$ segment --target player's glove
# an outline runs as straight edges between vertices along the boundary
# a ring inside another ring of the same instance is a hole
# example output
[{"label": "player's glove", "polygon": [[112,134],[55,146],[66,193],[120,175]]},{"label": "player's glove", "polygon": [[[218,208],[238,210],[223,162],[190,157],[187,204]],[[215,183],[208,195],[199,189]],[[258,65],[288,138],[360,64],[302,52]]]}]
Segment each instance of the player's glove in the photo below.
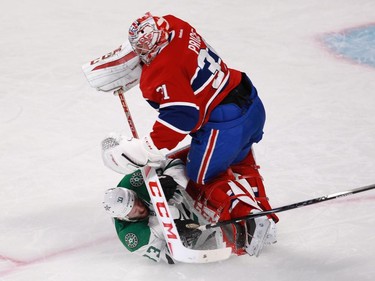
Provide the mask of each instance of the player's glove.
[{"label": "player's glove", "polygon": [[90,85],[91,86],[99,91],[110,92],[117,90],[121,88],[126,91],[139,84],[142,68],[139,57],[135,54],[129,42],[127,41],[115,50],[97,59],[91,61],[83,65],[82,69]]},{"label": "player's glove", "polygon": [[183,187],[185,189],[187,185],[189,180],[186,174],[186,169],[185,165],[181,159],[169,159],[164,163],[163,174],[171,176],[177,182],[179,186]]},{"label": "player's glove", "polygon": [[167,201],[172,198],[176,191],[178,185],[176,181],[170,176],[166,175],[161,175],[160,177],[159,175],[159,180],[166,198],[167,200]]}]

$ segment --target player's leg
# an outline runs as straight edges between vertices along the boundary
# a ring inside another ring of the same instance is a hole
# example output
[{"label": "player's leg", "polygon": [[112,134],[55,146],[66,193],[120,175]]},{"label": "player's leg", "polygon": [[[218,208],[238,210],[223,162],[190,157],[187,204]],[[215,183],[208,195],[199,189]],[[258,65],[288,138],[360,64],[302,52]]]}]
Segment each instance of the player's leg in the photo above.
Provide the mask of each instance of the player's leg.
[{"label": "player's leg", "polygon": [[239,131],[242,118],[242,112],[236,105],[232,104],[218,106],[211,115],[211,121],[204,126],[198,131],[192,135],[190,150],[187,159],[187,173],[190,179],[199,184],[204,184],[215,179],[220,174],[226,171],[227,169],[236,157],[238,152],[242,147],[241,139],[236,137],[242,133]]},{"label": "player's leg", "polygon": [[[255,196],[251,187],[245,179],[234,180],[228,176],[228,179],[222,178],[217,181],[212,182],[201,187],[201,193],[198,197],[197,202],[202,210],[204,206],[212,211],[211,221],[221,221],[239,217],[242,217],[261,210],[256,201]],[[275,228],[273,220],[265,216],[253,220],[245,221],[235,224],[230,224],[222,227],[223,237],[228,246],[232,247],[233,254],[241,255],[245,253],[258,256],[262,249],[264,244],[274,243],[276,239],[274,235]],[[210,213],[206,211],[205,214]]]},{"label": "player's leg", "polygon": [[[192,136],[191,146],[187,162],[187,172],[190,179],[199,184],[204,184],[215,179],[219,175],[227,170],[231,164],[242,161],[246,156],[250,150],[253,143],[258,141],[262,138],[265,119],[265,114],[263,106],[259,98],[255,97],[253,102],[245,112],[235,104],[227,104],[218,106],[211,115],[210,122]],[[233,119],[228,121],[231,117]]]}]

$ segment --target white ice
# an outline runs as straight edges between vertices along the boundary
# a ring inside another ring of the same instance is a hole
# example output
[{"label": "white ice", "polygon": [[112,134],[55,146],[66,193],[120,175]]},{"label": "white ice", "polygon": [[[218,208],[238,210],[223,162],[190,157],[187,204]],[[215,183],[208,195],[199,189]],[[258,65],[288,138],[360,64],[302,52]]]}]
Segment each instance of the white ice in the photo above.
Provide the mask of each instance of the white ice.
[{"label": "white ice", "polygon": [[[74,281],[83,280],[185,280],[194,281],[263,280],[272,281],[317,280],[324,281],[375,280],[375,194],[373,190],[349,197],[286,212],[280,214],[278,243],[265,249],[259,258],[244,256],[213,264],[180,264],[172,266],[157,263],[129,254],[117,238],[110,220],[102,209],[101,202],[104,190],[117,184],[122,177],[103,166],[100,154],[100,142],[110,131],[121,131],[130,134],[118,97],[90,89],[81,71],[81,65],[118,47],[126,38],[127,28],[133,20],[148,10],[158,15],[172,13],[192,23],[230,66],[248,72],[266,105],[267,117],[264,139],[255,149],[271,202],[275,207],[375,183],[375,69],[350,62],[328,52],[318,39],[323,34],[374,23],[375,2],[371,0],[307,1],[290,0],[240,1],[209,0],[203,1],[145,1],[50,0],[18,1],[2,0],[0,22],[1,57],[0,72],[0,281],[34,280]],[[126,95],[140,134],[147,133],[156,115],[142,99],[138,88]]]}]

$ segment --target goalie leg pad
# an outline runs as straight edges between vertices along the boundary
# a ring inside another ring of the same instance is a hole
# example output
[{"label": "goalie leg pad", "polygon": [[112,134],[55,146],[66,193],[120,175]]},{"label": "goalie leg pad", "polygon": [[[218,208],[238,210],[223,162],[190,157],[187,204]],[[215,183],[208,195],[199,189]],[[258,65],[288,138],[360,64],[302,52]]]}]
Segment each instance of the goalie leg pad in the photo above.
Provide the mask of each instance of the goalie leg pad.
[{"label": "goalie leg pad", "polygon": [[227,246],[231,247],[232,251],[232,253],[238,255],[236,256],[240,256],[246,254],[245,248],[246,244],[246,228],[243,222],[239,223],[235,223],[222,226],[221,228],[223,235],[223,240],[226,244]]},{"label": "goalie leg pad", "polygon": [[[244,179],[233,180],[230,176],[200,187],[202,193],[198,196],[198,200],[200,209],[196,210],[202,210],[202,204],[208,209],[212,210],[215,215],[210,218],[214,221],[221,221],[246,216],[253,212],[259,212],[261,209],[256,202],[254,193],[248,182]],[[271,224],[271,220],[266,216],[234,224],[231,224],[221,227],[223,234],[223,238],[227,245],[232,248],[232,253],[239,255],[248,254],[258,256],[261,252],[264,244],[270,244],[276,241],[275,236],[269,231]]]},{"label": "goalie leg pad", "polygon": [[216,215],[221,221],[248,215],[254,209],[258,210],[260,209],[255,199],[255,197],[250,186],[246,180],[231,180],[234,179],[230,177],[228,178],[222,178],[212,183],[201,186],[201,192],[197,199],[208,207],[216,211]]},{"label": "goalie leg pad", "polygon": [[246,252],[251,256],[255,255],[257,257],[259,256],[266,242],[269,232],[271,224],[271,221],[266,217],[261,217],[257,218],[254,218],[256,219],[246,221],[247,231],[247,235]]},{"label": "goalie leg pad", "polygon": [[[266,194],[265,188],[263,184],[263,179],[259,171],[260,167],[256,163],[256,161],[252,149],[251,149],[245,159],[244,158],[241,162],[231,166],[232,172],[239,174],[239,178],[245,180],[249,183],[252,188],[257,201],[262,210],[268,210],[272,209]],[[278,216],[275,214],[268,215],[277,223],[279,220]]]}]

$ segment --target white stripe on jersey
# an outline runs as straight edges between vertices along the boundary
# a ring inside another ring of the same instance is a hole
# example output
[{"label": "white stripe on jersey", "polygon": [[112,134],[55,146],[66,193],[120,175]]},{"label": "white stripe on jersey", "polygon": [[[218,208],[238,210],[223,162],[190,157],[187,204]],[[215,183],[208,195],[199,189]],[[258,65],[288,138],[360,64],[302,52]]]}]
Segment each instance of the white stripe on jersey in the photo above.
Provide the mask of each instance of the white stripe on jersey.
[{"label": "white stripe on jersey", "polygon": [[157,122],[158,122],[172,130],[176,132],[181,134],[185,134],[185,135],[190,133],[190,131],[184,131],[179,129],[175,127],[169,123],[159,118],[157,118]]},{"label": "white stripe on jersey", "polygon": [[199,106],[195,105],[197,104],[186,102],[168,102],[170,103],[165,103],[160,105],[159,109],[173,106],[181,106],[192,107],[196,109],[198,112],[199,110]]},{"label": "white stripe on jersey", "polygon": [[[208,84],[211,84],[211,82],[215,77],[215,75],[211,75],[209,79],[207,79],[205,83],[198,89],[195,91],[194,92],[195,95],[199,94],[199,93],[205,89]],[[193,78],[196,76],[195,74]],[[198,73],[198,72],[199,71],[195,72]]]},{"label": "white stripe on jersey", "polygon": [[221,91],[222,89],[226,84],[229,79],[230,75],[230,74],[229,70],[227,75],[223,80],[223,81],[220,86],[211,97],[209,101],[207,103],[205,109],[204,115],[203,117],[200,125],[199,128],[201,127],[205,119],[207,112],[207,111],[209,107],[213,101],[218,95]]},{"label": "white stripe on jersey", "polygon": [[[198,89],[194,91],[195,96],[205,89],[208,84],[211,84],[211,81],[214,79],[216,79],[217,72],[213,72],[210,77],[211,78],[207,79],[205,83]],[[191,79],[190,82],[191,86],[198,75],[201,70],[202,69],[198,67],[195,72],[195,73]],[[219,58],[217,64],[220,65],[222,61],[220,57]],[[218,87],[221,88],[221,85]],[[229,73],[229,70],[228,71]]]},{"label": "white stripe on jersey", "polygon": [[211,158],[216,145],[216,142],[220,132],[217,130],[213,130],[212,128],[207,144],[198,173],[197,178],[197,182],[200,183],[204,183],[204,179],[205,179],[208,168],[210,164]]}]

